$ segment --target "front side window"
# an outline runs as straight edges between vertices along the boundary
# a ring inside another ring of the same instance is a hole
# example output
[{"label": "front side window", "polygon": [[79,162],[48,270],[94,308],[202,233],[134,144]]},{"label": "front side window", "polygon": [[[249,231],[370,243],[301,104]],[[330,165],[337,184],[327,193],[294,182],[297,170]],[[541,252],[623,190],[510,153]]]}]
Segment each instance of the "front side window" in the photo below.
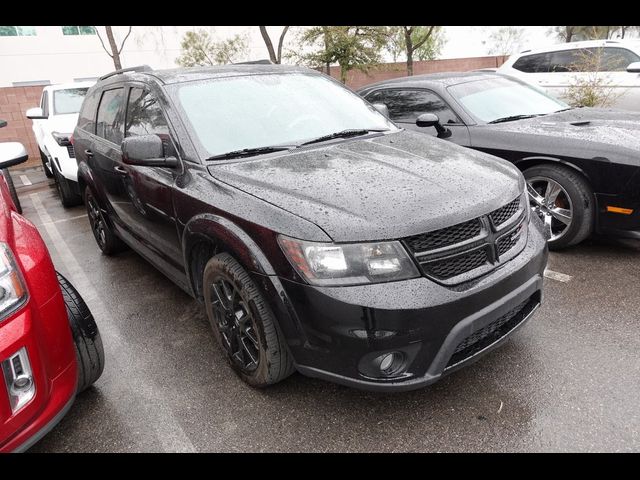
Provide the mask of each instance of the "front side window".
[{"label": "front side window", "polygon": [[624,48],[610,47],[605,47],[603,50],[601,62],[601,71],[626,71],[626,69],[631,63],[640,62],[640,56],[629,50]]},{"label": "front side window", "polygon": [[482,122],[490,122],[515,116],[526,115],[543,115],[569,108],[567,104],[551,97],[539,90],[519,82],[506,78],[490,78],[453,85],[447,88],[449,92],[473,117]]},{"label": "front side window", "polygon": [[73,114],[79,112],[88,88],[71,88],[73,89],[55,90],[53,93],[53,102],[54,114],[60,115],[61,114]]},{"label": "front side window", "polygon": [[48,96],[48,92],[44,91],[42,95],[41,106],[42,111],[44,116],[48,116],[49,114]]},{"label": "front side window", "polygon": [[432,113],[437,115],[441,123],[460,123],[460,121],[446,103],[438,96],[432,92],[424,90],[410,90],[390,89],[388,90],[379,90],[367,96],[367,100],[372,103],[382,103],[386,105],[389,110],[390,118],[400,123],[414,123],[419,115],[426,113]]},{"label": "front side window", "polygon": [[91,26],[62,26],[63,35],[96,35],[95,27]]},{"label": "front side window", "polygon": [[0,26],[0,36],[36,36],[35,26]]},{"label": "front side window", "polygon": [[168,137],[169,133],[169,129],[161,107],[156,97],[149,92],[141,88],[132,88],[130,91],[126,117],[125,136],[135,136],[153,134],[163,137]]},{"label": "front side window", "polygon": [[124,91],[123,87],[118,89],[107,90],[103,93],[98,110],[96,126],[96,134],[116,144],[120,145],[123,138],[123,124],[122,120],[121,107],[123,103]]},{"label": "front side window", "polygon": [[295,145],[323,136],[346,130],[396,130],[395,126],[359,96],[332,80],[318,74],[296,73],[280,74],[259,74],[210,79],[197,82],[190,82],[168,87],[182,111],[183,116],[207,157],[243,149],[270,146]]}]

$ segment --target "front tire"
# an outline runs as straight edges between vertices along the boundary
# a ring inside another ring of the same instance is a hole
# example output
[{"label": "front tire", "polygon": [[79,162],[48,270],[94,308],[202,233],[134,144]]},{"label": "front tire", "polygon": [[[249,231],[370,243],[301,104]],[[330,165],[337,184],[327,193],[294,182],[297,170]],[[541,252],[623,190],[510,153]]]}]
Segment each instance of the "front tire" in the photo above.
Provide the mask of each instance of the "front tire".
[{"label": "front tire", "polygon": [[550,250],[557,250],[578,244],[587,238],[593,232],[595,214],[594,197],[591,187],[585,178],[577,172],[563,166],[549,165],[538,165],[524,171],[524,176],[527,181],[530,201],[534,213],[538,214],[544,223]]},{"label": "front tire", "polygon": [[94,318],[85,302],[77,291],[69,281],[59,273],[57,273],[58,281],[60,285],[74,341],[78,365],[77,393],[82,392],[95,383],[103,372],[105,357],[100,333]]},{"label": "front tire", "polygon": [[255,387],[264,387],[279,382],[289,376],[296,370],[283,337],[277,327],[275,318],[258,288],[244,268],[230,254],[222,253],[210,259],[204,268],[203,281],[203,291],[206,312],[216,338],[233,370],[248,384]]},{"label": "front tire", "polygon": [[3,174],[9,190],[12,199],[16,207],[16,211],[20,214],[22,214],[22,208],[13,180],[8,168],[3,170]]},{"label": "front tire", "polygon": [[112,231],[103,214],[96,199],[88,186],[85,188],[84,201],[86,207],[91,229],[97,244],[103,254],[109,256],[119,252],[125,248],[124,242]]},{"label": "front tire", "polygon": [[82,197],[73,190],[69,182],[54,166],[54,176],[56,185],[61,201],[62,205],[66,208],[68,208],[82,204]]}]

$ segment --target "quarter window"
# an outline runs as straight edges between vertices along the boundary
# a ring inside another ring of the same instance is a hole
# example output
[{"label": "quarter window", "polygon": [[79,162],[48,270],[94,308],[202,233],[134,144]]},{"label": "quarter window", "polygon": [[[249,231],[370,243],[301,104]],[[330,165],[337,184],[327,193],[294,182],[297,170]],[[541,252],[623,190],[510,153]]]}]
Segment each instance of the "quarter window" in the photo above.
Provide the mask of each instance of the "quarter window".
[{"label": "quarter window", "polygon": [[123,138],[123,126],[121,110],[121,106],[123,102],[124,92],[123,88],[108,90],[103,93],[98,110],[96,129],[96,134],[116,144],[120,145]]},{"label": "quarter window", "polygon": [[441,123],[460,123],[460,121],[446,103],[438,96],[432,92],[425,90],[410,90],[391,89],[387,90],[379,90],[367,96],[367,100],[371,103],[383,103],[389,108],[389,114],[391,119],[400,123],[414,123],[419,115],[426,113],[431,113],[436,114],[439,118]]}]

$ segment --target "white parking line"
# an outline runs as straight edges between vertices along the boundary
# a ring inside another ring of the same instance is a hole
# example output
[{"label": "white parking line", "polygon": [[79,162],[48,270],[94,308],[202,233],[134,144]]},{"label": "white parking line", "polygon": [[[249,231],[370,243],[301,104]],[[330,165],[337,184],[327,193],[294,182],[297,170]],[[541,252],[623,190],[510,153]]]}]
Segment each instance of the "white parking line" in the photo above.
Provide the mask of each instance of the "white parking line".
[{"label": "white parking line", "polygon": [[557,272],[547,269],[545,269],[544,273],[544,277],[565,283],[569,282],[573,277],[569,275],[563,273]]},{"label": "white parking line", "polygon": [[24,186],[28,186],[33,184],[32,183],[27,176],[28,175],[20,175],[20,178]]},{"label": "white parking line", "polygon": [[[163,403],[155,384],[147,379],[143,373],[144,365],[140,364],[135,354],[135,347],[127,342],[127,337],[120,332],[110,313],[108,306],[101,300],[102,296],[98,293],[43,205],[38,193],[31,193],[30,197],[42,224],[52,242],[52,247],[57,253],[77,289],[82,292],[82,296],[92,312],[99,320],[99,327],[103,334],[103,339],[108,337],[109,343],[105,342],[105,348],[111,351],[107,361],[115,365],[114,370],[133,372],[136,377],[136,392],[122,392],[130,399],[146,407],[150,418],[145,419],[145,426],[155,429],[157,438],[165,452],[193,452],[197,451],[175,417],[170,407]],[[126,366],[117,364],[126,361]]]}]

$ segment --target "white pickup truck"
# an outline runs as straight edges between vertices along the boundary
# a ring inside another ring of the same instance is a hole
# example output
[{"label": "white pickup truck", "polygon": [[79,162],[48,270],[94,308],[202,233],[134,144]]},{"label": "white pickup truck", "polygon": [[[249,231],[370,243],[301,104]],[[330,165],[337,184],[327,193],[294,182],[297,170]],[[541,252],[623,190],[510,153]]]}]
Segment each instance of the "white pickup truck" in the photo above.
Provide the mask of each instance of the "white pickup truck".
[{"label": "white pickup truck", "polygon": [[82,200],[77,181],[77,165],[73,148],[70,137],[77,123],[79,111],[87,91],[96,81],[87,81],[64,84],[50,85],[44,87],[41,99],[40,106],[27,110],[26,116],[33,120],[33,129],[39,148],[45,174],[48,178],[54,178],[58,189],[63,206],[68,207],[80,204]]}]

